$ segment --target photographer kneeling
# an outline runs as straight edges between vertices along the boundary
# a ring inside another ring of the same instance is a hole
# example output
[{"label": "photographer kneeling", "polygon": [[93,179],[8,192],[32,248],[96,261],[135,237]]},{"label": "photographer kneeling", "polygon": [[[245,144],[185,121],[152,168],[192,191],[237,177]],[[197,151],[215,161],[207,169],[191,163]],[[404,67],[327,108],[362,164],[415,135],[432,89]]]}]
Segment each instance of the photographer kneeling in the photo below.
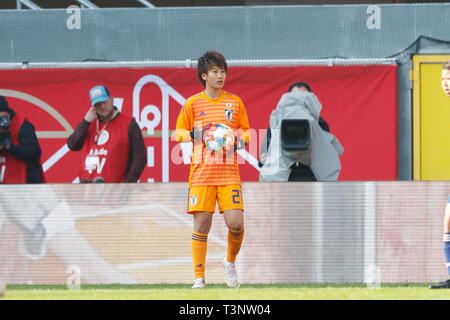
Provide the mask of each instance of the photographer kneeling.
[{"label": "photographer kneeling", "polygon": [[17,114],[14,110],[10,108],[7,101],[4,96],[0,96],[0,183],[9,184],[42,183],[44,180],[42,167],[40,162],[41,150],[36,134],[34,126],[25,118]]}]

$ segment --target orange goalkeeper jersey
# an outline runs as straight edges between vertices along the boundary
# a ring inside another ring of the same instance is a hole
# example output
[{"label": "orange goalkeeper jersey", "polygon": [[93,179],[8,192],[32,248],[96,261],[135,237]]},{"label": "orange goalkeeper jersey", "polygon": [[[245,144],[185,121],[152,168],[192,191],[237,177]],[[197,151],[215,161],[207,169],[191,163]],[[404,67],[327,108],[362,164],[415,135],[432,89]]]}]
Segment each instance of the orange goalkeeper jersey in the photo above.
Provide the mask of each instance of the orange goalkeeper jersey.
[{"label": "orange goalkeeper jersey", "polygon": [[[204,91],[187,99],[178,117],[176,126],[175,137],[177,142],[185,142],[192,141],[190,133],[194,128],[201,129],[210,124],[224,124],[239,132],[239,138],[249,143],[249,123],[247,113],[244,105],[241,99],[236,95],[223,91],[218,99],[214,100],[208,97]],[[239,184],[241,183],[236,153],[232,153],[231,156],[224,159],[206,149],[204,143],[194,143],[190,169],[189,183],[189,187],[223,185]]]}]

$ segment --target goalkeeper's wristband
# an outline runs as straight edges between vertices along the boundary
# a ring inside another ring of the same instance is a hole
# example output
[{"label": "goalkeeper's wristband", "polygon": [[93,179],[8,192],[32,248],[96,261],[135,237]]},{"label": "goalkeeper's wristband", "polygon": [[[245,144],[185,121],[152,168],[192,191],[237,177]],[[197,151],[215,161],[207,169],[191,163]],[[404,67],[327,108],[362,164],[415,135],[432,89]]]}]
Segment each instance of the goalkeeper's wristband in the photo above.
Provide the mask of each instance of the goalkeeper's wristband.
[{"label": "goalkeeper's wristband", "polygon": [[193,131],[190,132],[190,134],[191,138],[195,141],[202,141],[204,133],[210,129],[212,125],[212,123],[210,123],[206,125],[201,129],[196,128],[198,127],[194,127]]},{"label": "goalkeeper's wristband", "polygon": [[194,128],[194,130],[190,132],[190,134],[191,138],[195,141],[201,141],[203,138],[203,130],[200,130],[196,128]]}]

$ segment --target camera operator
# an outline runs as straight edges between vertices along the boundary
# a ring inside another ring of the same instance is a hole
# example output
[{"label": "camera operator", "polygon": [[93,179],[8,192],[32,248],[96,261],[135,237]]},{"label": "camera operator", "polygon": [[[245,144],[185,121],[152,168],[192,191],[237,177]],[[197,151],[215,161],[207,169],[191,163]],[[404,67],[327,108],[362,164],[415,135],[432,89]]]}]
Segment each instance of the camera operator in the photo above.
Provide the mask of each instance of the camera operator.
[{"label": "camera operator", "polygon": [[[45,182],[42,168],[40,160],[41,154],[41,149],[36,134],[34,126],[24,117],[16,113],[13,109],[9,107],[8,103],[4,96],[0,96],[0,184],[32,184]],[[46,213],[35,207],[25,210],[26,206],[30,207],[30,203],[29,199],[35,196],[34,192],[23,192],[21,202],[15,201],[11,196],[14,192],[12,187],[2,189],[0,196],[0,232],[4,221],[6,217],[21,229],[23,242],[21,242],[28,252],[36,253],[40,253],[45,232],[41,222]]]},{"label": "camera operator", "polygon": [[41,150],[36,134],[34,126],[25,118],[17,114],[13,109],[9,107],[8,103],[4,96],[0,96],[0,183],[10,184],[33,183],[40,183],[44,182],[43,170],[40,162]]},{"label": "camera operator", "polygon": [[[317,180],[309,166],[297,161],[291,167],[291,172],[289,176],[288,181],[317,181]],[[264,163],[267,156],[266,152],[269,148],[271,137],[271,131],[270,126],[267,131],[266,139],[267,140],[263,141],[263,145],[267,144],[267,148],[261,148],[260,160],[258,164],[261,168]],[[302,91],[311,92],[311,88],[308,83],[302,82],[295,82],[289,87],[288,92],[295,92]],[[326,132],[330,132],[329,126],[325,119],[320,116],[318,122],[321,128]]]},{"label": "camera operator", "polygon": [[296,82],[290,86],[289,91],[283,95],[277,105],[276,109],[272,111],[270,118],[270,125],[266,139],[263,143],[260,154],[260,181],[337,181],[341,168],[339,156],[343,153],[343,148],[338,139],[330,133],[328,125],[324,119],[319,116],[322,106],[319,100],[312,92],[308,84],[301,82]]}]

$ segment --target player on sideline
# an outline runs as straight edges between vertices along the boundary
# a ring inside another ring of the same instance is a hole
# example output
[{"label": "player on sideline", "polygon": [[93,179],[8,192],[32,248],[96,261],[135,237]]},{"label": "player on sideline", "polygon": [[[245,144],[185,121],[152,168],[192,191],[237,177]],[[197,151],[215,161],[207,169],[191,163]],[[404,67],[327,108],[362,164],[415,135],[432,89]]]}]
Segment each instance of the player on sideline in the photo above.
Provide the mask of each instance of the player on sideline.
[{"label": "player on sideline", "polygon": [[[443,282],[430,286],[431,289],[450,289],[450,193],[448,199],[446,206],[444,220],[444,232],[443,236],[444,246],[444,252],[446,261],[446,265],[449,275],[449,279]],[[442,88],[446,94],[450,96],[450,61],[442,68],[442,78],[441,80]]]},{"label": "player on sideline", "polygon": [[431,289],[450,289],[450,193],[448,199],[446,206],[444,221],[444,232],[443,236],[444,246],[444,251],[446,262],[446,266],[448,271],[449,277],[446,281],[436,284],[430,286]]},{"label": "player on sideline", "polygon": [[[240,250],[244,235],[243,201],[241,184],[236,152],[232,152],[244,147],[249,141],[249,123],[245,106],[239,97],[223,90],[227,73],[227,64],[223,55],[216,51],[208,51],[198,59],[197,75],[205,90],[187,99],[178,117],[176,125],[175,138],[177,142],[185,142],[194,141],[193,154],[190,169],[188,214],[193,214],[194,230],[192,234],[192,254],[195,276],[195,281],[192,288],[205,288],[205,269],[208,234],[211,228],[212,216],[215,211],[216,200],[223,215],[228,231],[228,243],[227,254],[223,261],[227,286],[237,288],[239,284],[235,266],[236,257]],[[236,136],[234,150],[228,154],[226,161],[217,161],[217,157],[210,157],[202,140],[208,124],[225,124],[233,129]]]}]

